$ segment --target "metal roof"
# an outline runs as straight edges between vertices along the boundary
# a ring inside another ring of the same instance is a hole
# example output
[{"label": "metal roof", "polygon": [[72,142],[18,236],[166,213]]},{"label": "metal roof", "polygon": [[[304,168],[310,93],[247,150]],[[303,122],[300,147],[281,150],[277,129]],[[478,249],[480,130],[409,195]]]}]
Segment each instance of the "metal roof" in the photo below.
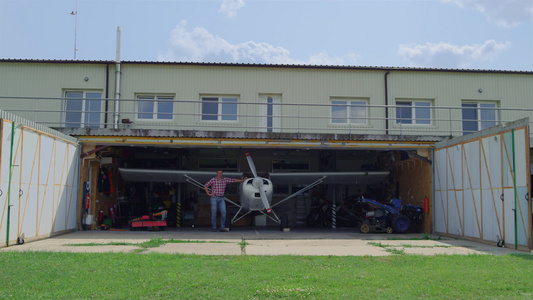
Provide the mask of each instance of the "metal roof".
[{"label": "metal roof", "polygon": [[[523,74],[532,75],[533,71],[509,70],[473,69],[436,68],[408,67],[382,66],[360,66],[338,65],[318,65],[296,64],[238,63],[202,62],[185,62],[163,61],[129,61],[125,60],[120,62],[122,64],[137,64],[170,65],[193,66],[209,66],[232,67],[265,68],[285,68],[320,69],[343,70],[357,70],[380,71],[396,71],[419,72],[453,72],[476,73],[500,73]],[[116,64],[115,60],[79,60],[57,59],[0,59],[0,63],[56,63],[60,64],[64,63],[75,64]]]}]

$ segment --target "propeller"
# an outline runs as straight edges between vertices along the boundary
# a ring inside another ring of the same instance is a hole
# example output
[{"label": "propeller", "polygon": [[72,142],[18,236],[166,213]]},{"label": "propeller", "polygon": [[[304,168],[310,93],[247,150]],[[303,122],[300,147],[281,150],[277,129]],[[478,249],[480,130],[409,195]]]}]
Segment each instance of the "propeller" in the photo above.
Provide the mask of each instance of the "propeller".
[{"label": "propeller", "polygon": [[246,157],[251,170],[254,176],[252,183],[253,186],[258,189],[264,206],[267,212],[267,213],[271,213],[271,208],[267,197],[265,192],[263,188],[264,182],[263,183],[263,178],[257,176],[257,174],[255,166],[253,161],[249,153],[247,151],[246,153]]}]

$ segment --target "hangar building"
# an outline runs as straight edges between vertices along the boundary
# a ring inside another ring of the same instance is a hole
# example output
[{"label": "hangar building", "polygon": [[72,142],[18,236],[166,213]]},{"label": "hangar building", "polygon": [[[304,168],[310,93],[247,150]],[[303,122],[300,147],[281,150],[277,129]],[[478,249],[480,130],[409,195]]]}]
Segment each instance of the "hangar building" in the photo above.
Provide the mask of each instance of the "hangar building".
[{"label": "hangar building", "polygon": [[[195,211],[195,226],[209,225],[209,199],[201,189],[175,177],[155,178],[159,171],[213,171],[220,169],[250,177],[251,172],[244,153],[251,153],[259,175],[290,172],[295,175],[275,184],[273,203],[310,184],[298,174],[326,172],[361,172],[357,178],[320,184],[282,204],[292,227],[306,226],[306,216],[318,200],[325,199],[337,209],[352,197],[362,195],[384,202],[400,198],[403,204],[423,206],[426,198],[427,211],[416,231],[433,232],[491,242],[504,241],[526,249],[531,249],[531,135],[529,131],[533,85],[533,72],[443,69],[287,65],[190,63],[121,61],[21,60],[0,60],[0,108],[2,112],[2,150],[0,243],[12,243],[23,234],[29,239],[83,228],[88,218],[115,213],[114,226],[126,226],[128,219],[165,208],[169,210],[173,226],[188,226],[180,213]],[[240,220],[235,226],[269,226],[273,223],[260,215]],[[226,197],[238,202],[238,187],[229,186]],[[127,169],[143,169],[146,175],[126,178]],[[374,172],[383,172],[386,176],[370,176]],[[349,226],[340,223],[326,226]]]}]

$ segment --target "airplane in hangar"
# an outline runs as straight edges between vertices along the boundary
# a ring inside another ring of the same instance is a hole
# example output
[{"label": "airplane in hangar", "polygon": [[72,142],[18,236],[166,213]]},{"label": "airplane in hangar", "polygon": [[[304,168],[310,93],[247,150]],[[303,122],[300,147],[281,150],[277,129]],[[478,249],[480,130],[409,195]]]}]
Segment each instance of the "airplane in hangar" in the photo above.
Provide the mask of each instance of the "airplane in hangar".
[{"label": "airplane in hangar", "polygon": [[[258,176],[256,168],[250,154],[246,151],[246,158],[253,176],[241,183],[239,189],[239,204],[225,197],[225,201],[237,207],[237,211],[231,220],[231,225],[253,212],[259,212],[280,225],[280,229],[288,228],[288,218],[287,214],[276,215],[274,208],[320,184],[367,184],[381,181],[389,175],[389,171],[359,172],[271,172],[268,178]],[[215,176],[214,171],[168,170],[118,168],[124,181],[133,182],[187,182],[201,189],[208,180]],[[305,187],[273,204],[272,200],[274,184],[296,184],[305,185]],[[235,178],[242,178],[243,172],[224,172],[224,177]]]}]

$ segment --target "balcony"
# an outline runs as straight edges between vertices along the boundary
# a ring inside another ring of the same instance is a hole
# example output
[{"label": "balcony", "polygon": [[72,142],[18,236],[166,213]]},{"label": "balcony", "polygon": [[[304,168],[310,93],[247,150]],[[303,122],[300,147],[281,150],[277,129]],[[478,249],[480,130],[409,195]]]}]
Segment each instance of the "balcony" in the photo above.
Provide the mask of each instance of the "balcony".
[{"label": "balcony", "polygon": [[[533,109],[503,108],[465,108],[465,106],[436,106],[426,107],[422,116],[406,111],[405,105],[367,105],[354,107],[349,105],[289,103],[259,103],[243,99],[228,106],[216,109],[206,109],[205,103],[200,100],[179,100],[169,99],[159,100],[159,107],[166,108],[158,111],[146,106],[146,100],[132,99],[107,99],[81,98],[78,107],[66,106],[66,98],[10,97],[0,97],[1,109],[24,118],[73,136],[139,136],[162,137],[231,138],[318,139],[340,140],[417,141],[438,141],[444,138],[460,136],[478,130],[527,117],[533,117]],[[483,115],[495,116],[491,119],[482,119]],[[463,119],[466,115],[470,119]]]}]

